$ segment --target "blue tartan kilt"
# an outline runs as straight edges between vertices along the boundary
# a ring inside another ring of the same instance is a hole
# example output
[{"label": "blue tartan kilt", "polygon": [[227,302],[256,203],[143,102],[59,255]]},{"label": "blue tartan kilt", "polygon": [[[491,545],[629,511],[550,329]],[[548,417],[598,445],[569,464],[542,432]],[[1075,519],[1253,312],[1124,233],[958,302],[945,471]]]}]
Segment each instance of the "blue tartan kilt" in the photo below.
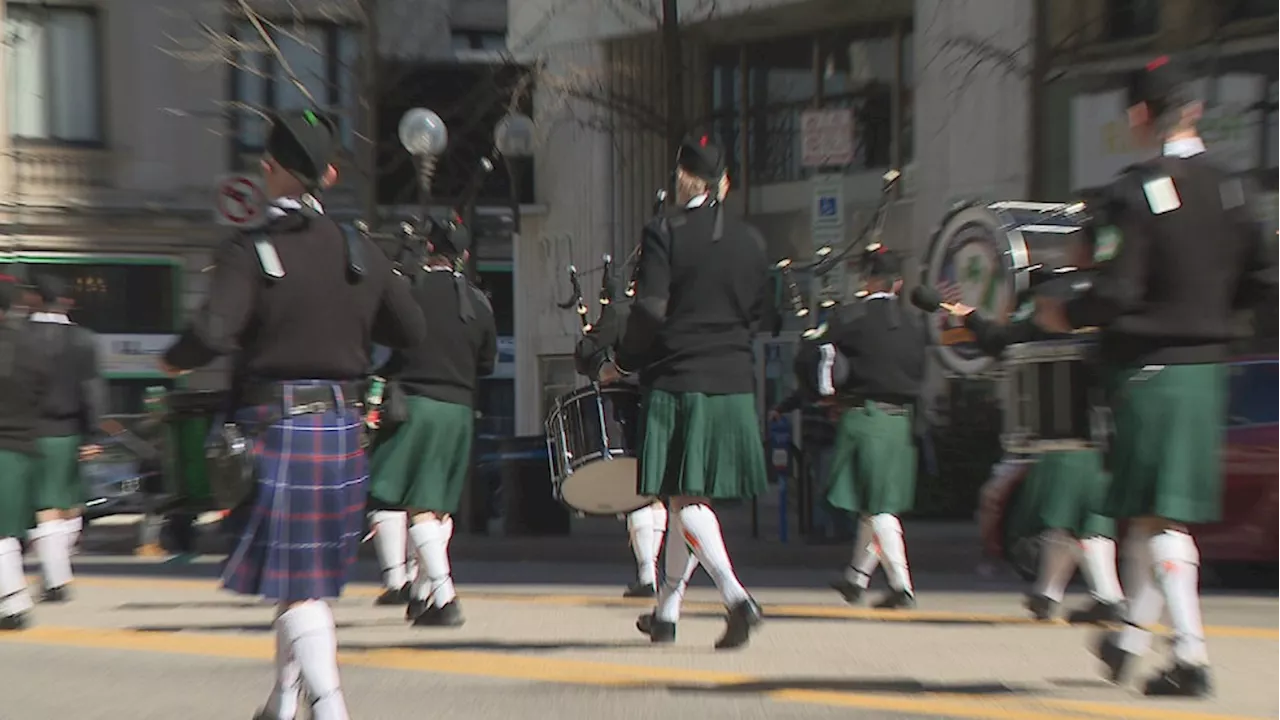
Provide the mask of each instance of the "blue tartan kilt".
[{"label": "blue tartan kilt", "polygon": [[[362,416],[354,409],[301,415],[261,425],[280,415],[278,406],[258,406],[240,410],[235,417],[253,440],[252,454],[258,477],[255,498],[238,512],[239,540],[224,567],[222,578],[224,589],[284,603],[340,597],[350,567],[354,564],[364,528],[368,473],[366,456],[360,445]],[[317,383],[291,383],[295,386]]]}]

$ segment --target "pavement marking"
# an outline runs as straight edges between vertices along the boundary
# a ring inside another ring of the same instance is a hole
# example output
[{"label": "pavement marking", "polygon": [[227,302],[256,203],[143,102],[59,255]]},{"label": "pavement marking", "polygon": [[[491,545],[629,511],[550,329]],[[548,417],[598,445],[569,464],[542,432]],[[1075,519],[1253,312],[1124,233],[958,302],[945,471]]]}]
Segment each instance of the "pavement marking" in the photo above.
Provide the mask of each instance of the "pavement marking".
[{"label": "pavement marking", "polygon": [[[917,610],[908,611],[801,604],[767,604],[766,616],[812,619],[840,619],[894,622],[1024,625],[1040,628],[1072,628],[1066,622],[1044,623],[1028,617],[999,614]],[[648,609],[652,604],[652,599],[630,599],[578,594],[534,594],[493,591],[467,592],[468,599],[508,602],[595,607]],[[218,590],[217,580],[186,578],[144,578],[85,576],[77,576],[75,582],[84,586],[117,588],[156,587],[210,591]],[[1242,626],[1205,626],[1206,637],[1266,640],[1280,640],[1280,628],[1266,628]],[[381,586],[364,583],[346,585],[344,597],[374,598],[384,590]],[[683,607],[692,612],[723,612],[723,605],[716,603],[686,601]],[[1169,628],[1157,625],[1156,632],[1167,634],[1171,632]],[[28,582],[36,583],[40,580],[33,575]]]},{"label": "pavement marking", "polygon": [[[758,694],[776,701],[983,720],[1095,720],[1100,717],[1139,720],[1262,720],[1252,716],[1219,714],[1133,706],[1116,703],[1087,702],[1045,698],[987,698],[945,693],[927,693],[911,696],[786,688],[787,679],[657,666],[643,666],[490,652],[443,650],[387,649],[339,653],[339,663],[350,666],[566,684],[629,688],[661,687],[731,693],[739,685],[745,695],[760,687]],[[274,639],[186,632],[170,633],[62,626],[40,626],[30,630],[0,634],[0,643],[142,652],[271,661],[274,654]]]}]

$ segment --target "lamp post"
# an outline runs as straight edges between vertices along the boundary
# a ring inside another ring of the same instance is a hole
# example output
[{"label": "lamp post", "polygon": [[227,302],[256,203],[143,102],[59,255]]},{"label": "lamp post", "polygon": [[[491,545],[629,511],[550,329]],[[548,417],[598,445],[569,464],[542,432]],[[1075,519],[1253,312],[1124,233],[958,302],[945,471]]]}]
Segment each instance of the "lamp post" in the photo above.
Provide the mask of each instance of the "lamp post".
[{"label": "lamp post", "polygon": [[418,171],[419,195],[425,211],[430,195],[431,183],[437,160],[447,147],[448,135],[444,121],[434,112],[424,108],[414,108],[403,114],[398,127],[398,136],[402,145],[415,159]]},{"label": "lamp post", "polygon": [[533,121],[527,116],[519,113],[512,113],[503,118],[497,125],[494,132],[494,145],[503,158],[507,169],[510,185],[510,199],[513,227],[513,241],[521,231],[519,179],[512,162],[515,158],[531,156],[533,151],[534,131]]}]

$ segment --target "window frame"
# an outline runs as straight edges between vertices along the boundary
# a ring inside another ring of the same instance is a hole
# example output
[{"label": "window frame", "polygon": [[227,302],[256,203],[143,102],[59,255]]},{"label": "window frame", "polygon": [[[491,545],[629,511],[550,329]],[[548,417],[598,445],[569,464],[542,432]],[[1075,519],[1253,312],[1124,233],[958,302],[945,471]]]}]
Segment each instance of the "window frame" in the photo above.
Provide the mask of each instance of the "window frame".
[{"label": "window frame", "polygon": [[[95,120],[97,138],[92,140],[56,138],[51,135],[47,137],[33,137],[14,134],[10,128],[9,138],[16,145],[32,147],[60,147],[98,149],[106,147],[108,135],[105,86],[106,78],[104,58],[105,42],[102,11],[98,6],[50,3],[34,1],[5,0],[5,14],[6,20],[15,8],[22,8],[38,18],[41,14],[60,13],[80,14],[89,18],[92,26],[90,37],[93,44],[93,55],[95,62],[92,76],[95,94],[92,103]],[[52,82],[49,76],[53,55],[52,44],[46,44],[41,71],[47,82]],[[46,110],[46,124],[51,125],[54,114],[51,106],[54,101],[51,92],[45,100]],[[13,100],[6,85],[6,101]],[[4,65],[8,73],[8,61]]]},{"label": "window frame", "polygon": [[[349,152],[354,149],[356,119],[352,114],[356,108],[345,108],[342,103],[343,88],[339,82],[344,71],[341,60],[341,39],[344,32],[355,34],[361,30],[357,24],[337,22],[325,19],[285,19],[263,16],[263,23],[270,33],[272,25],[299,25],[308,30],[321,29],[325,36],[325,94],[323,107],[319,109],[339,121],[340,150]],[[227,94],[232,103],[252,106],[263,112],[270,113],[277,111],[279,94],[276,73],[278,62],[270,52],[252,53],[264,59],[264,66],[255,67],[262,84],[263,99],[247,100],[240,96],[239,80],[242,73],[254,77],[254,73],[234,65],[228,76]],[[265,134],[261,146],[246,142],[242,114],[251,111],[232,108],[228,114],[232,150],[236,157],[261,153],[265,150]],[[261,42],[247,17],[235,13],[228,18],[227,34],[238,41],[244,40],[240,34],[247,26],[252,33],[252,42]],[[359,86],[359,69],[354,67],[348,71],[351,77],[351,94],[358,104],[361,90]],[[340,123],[345,121],[352,124],[351,147],[347,145],[347,133]],[[241,64],[241,58],[237,56],[234,64]]]}]

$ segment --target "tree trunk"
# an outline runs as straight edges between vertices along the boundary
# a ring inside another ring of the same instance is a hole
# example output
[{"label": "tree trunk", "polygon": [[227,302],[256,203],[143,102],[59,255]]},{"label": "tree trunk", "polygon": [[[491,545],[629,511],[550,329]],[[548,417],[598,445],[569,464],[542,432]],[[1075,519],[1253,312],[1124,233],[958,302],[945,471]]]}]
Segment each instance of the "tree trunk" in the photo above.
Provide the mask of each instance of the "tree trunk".
[{"label": "tree trunk", "polygon": [[[662,36],[666,89],[666,134],[669,156],[673,163],[684,134],[683,81],[683,67],[678,0],[663,0]],[[674,193],[674,187],[668,189]]]}]

